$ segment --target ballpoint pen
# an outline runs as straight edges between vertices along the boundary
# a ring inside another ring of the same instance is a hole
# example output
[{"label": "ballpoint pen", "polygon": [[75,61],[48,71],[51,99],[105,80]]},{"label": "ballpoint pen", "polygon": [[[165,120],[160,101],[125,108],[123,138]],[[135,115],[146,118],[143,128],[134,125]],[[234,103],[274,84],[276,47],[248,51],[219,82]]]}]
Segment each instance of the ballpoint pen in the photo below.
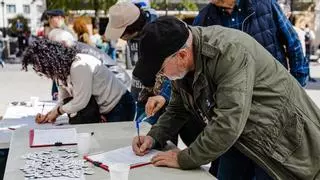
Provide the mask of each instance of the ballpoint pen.
[{"label": "ballpoint pen", "polygon": [[[142,145],[140,138],[140,123],[143,122],[149,118],[144,112],[140,117],[139,115],[139,117],[136,121],[136,125],[138,137],[139,146]],[[143,117],[142,119],[140,118]]]},{"label": "ballpoint pen", "polygon": [[139,148],[142,144],[140,138],[140,132],[139,121],[136,121],[136,126],[138,138],[138,144],[139,142],[138,146]]},{"label": "ballpoint pen", "polygon": [[137,102],[135,102],[135,111],[134,120],[136,124],[135,123],[136,126],[138,138],[138,140],[139,146],[138,144],[139,148],[142,144],[141,145],[140,134],[139,121],[136,119],[137,115]]}]

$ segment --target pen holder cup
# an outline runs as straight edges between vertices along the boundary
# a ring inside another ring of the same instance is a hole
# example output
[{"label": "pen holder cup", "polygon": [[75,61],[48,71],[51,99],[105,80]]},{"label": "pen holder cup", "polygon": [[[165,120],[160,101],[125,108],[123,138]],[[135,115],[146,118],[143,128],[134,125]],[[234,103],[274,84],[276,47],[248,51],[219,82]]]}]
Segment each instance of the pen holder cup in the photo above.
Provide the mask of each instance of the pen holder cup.
[{"label": "pen holder cup", "polygon": [[88,155],[90,150],[91,142],[91,134],[89,133],[78,133],[77,136],[77,143],[78,153],[82,156]]},{"label": "pen holder cup", "polygon": [[130,165],[126,164],[118,163],[114,163],[116,164],[111,164],[109,165],[109,169],[111,180],[128,180],[130,168]]}]

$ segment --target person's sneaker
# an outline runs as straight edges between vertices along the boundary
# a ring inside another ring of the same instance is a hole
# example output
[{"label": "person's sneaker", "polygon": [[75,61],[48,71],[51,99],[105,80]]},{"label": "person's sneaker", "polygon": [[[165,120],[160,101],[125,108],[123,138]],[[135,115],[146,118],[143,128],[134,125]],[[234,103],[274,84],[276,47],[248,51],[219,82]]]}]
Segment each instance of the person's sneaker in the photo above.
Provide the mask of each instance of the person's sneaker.
[{"label": "person's sneaker", "polygon": [[314,78],[309,77],[309,82],[316,82],[318,81]]}]

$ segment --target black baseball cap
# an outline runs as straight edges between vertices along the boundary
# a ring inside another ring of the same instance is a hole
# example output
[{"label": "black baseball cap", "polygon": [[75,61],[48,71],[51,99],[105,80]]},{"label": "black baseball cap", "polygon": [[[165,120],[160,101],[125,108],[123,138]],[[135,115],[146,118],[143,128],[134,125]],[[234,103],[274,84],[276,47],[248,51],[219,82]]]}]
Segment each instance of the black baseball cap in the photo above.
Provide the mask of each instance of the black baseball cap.
[{"label": "black baseball cap", "polygon": [[140,57],[137,63],[133,72],[133,76],[139,79],[143,85],[149,87],[154,85],[157,72],[160,70],[163,63],[165,59],[176,52],[183,47],[189,37],[189,33],[187,25],[183,22],[175,17],[171,16],[162,16],[155,21],[148,24],[144,27],[141,33],[141,38],[139,50],[140,52]]},{"label": "black baseball cap", "polygon": [[55,9],[51,10],[49,10],[45,13],[49,16],[65,16],[65,14],[63,10],[59,9]]}]

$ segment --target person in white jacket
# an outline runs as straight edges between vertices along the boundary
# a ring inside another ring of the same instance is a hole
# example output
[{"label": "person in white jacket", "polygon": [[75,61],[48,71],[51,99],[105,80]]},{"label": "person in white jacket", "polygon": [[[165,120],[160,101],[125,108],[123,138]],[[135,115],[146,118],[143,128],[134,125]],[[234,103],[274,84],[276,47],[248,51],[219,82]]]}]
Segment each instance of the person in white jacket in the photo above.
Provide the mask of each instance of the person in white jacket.
[{"label": "person in white jacket", "polygon": [[43,75],[57,82],[59,90],[59,101],[57,107],[52,110],[43,117],[39,119],[38,123],[54,122],[57,117],[65,113],[69,114],[69,123],[76,124],[106,122],[133,121],[135,111],[135,103],[131,95],[126,88],[100,60],[91,55],[78,53],[75,47],[67,47],[60,43],[45,39],[41,39],[32,43],[26,51],[22,61],[23,70],[27,70],[29,64],[33,65],[33,69],[40,75]]}]

